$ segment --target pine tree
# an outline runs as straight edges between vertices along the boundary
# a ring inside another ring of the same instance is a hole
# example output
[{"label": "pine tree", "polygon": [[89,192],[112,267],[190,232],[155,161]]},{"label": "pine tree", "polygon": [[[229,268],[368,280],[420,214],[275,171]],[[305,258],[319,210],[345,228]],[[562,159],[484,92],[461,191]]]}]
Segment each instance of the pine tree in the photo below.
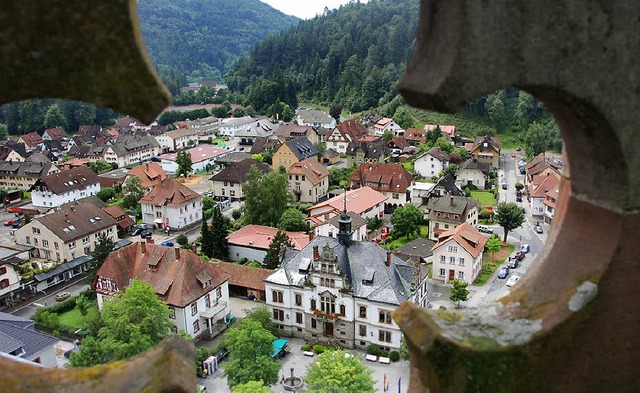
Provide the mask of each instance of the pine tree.
[{"label": "pine tree", "polygon": [[209,227],[206,219],[203,219],[201,227],[200,238],[201,236],[201,252],[205,255],[209,257],[213,257],[213,240],[212,233],[209,229]]},{"label": "pine tree", "polygon": [[92,255],[92,260],[89,262],[86,277],[86,281],[89,285],[93,285],[98,271],[106,259],[109,254],[114,250],[115,244],[112,239],[103,234],[100,234],[95,248],[91,255]]},{"label": "pine tree", "polygon": [[270,243],[269,248],[265,257],[263,261],[264,266],[269,269],[275,269],[279,266],[282,249],[283,245],[288,247],[292,247],[290,240],[286,233],[282,231],[278,231]]},{"label": "pine tree", "polygon": [[212,252],[211,257],[219,259],[228,259],[228,253],[227,230],[224,218],[219,207],[220,206],[214,206],[211,221],[211,233],[210,231]]}]

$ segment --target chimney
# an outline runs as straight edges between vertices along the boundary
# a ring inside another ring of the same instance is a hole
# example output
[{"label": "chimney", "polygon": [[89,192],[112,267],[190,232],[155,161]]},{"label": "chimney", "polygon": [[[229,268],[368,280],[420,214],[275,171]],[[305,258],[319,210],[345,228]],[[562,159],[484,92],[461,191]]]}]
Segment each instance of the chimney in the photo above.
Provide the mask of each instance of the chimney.
[{"label": "chimney", "polygon": [[314,239],[315,235],[313,231],[310,231],[309,234],[309,242],[310,242]]},{"label": "chimney", "polygon": [[142,241],[141,243],[140,241],[141,246],[141,250],[142,254],[145,254],[146,252],[146,242]]},{"label": "chimney", "polygon": [[386,266],[390,266],[391,264],[391,259],[392,253],[389,251],[387,251],[387,254],[385,264]]},{"label": "chimney", "polygon": [[197,254],[197,250],[198,244],[195,242],[193,242],[191,247],[191,251],[195,254]]},{"label": "chimney", "polygon": [[151,237],[147,237],[147,243],[152,244],[156,243],[155,242],[153,238]]},{"label": "chimney", "polygon": [[319,254],[318,247],[319,246],[315,245],[313,247],[313,261],[317,261],[319,258]]},{"label": "chimney", "polygon": [[453,206],[454,204],[454,199],[451,195],[450,200],[450,206]]},{"label": "chimney", "polygon": [[180,249],[181,248],[177,247],[175,249],[175,254],[176,260],[180,260]]}]

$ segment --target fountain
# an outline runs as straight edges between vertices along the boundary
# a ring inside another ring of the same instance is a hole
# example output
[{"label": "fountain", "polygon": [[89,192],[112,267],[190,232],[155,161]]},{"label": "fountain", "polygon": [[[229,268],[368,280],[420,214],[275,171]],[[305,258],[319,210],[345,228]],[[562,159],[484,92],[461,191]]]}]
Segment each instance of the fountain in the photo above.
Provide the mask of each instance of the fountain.
[{"label": "fountain", "polygon": [[282,384],[285,391],[289,391],[296,392],[302,388],[303,384],[302,380],[300,377],[294,376],[294,368],[290,368],[291,374],[289,377],[286,377],[282,379],[281,384]]}]

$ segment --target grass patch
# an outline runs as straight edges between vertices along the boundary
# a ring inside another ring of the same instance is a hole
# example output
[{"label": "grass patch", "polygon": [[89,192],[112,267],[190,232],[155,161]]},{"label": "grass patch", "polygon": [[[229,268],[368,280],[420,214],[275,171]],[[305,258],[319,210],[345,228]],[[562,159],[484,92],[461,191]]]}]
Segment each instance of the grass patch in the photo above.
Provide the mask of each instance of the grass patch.
[{"label": "grass patch", "polygon": [[80,329],[84,327],[86,321],[91,318],[95,317],[98,313],[97,305],[88,309],[87,315],[82,315],[80,311],[77,307],[69,311],[59,314],[59,319],[61,324],[72,327],[76,329]]},{"label": "grass patch", "polygon": [[507,246],[502,246],[500,251],[496,252],[493,258],[493,263],[492,260],[492,256],[490,252],[483,253],[482,270],[480,274],[473,283],[473,285],[480,286],[484,285],[495,271],[514,250],[514,246],[509,244],[505,245]]},{"label": "grass patch", "polygon": [[471,191],[471,198],[472,198],[480,202],[482,205],[487,206],[495,206],[497,202],[495,198],[491,192],[489,191],[483,191],[473,190],[475,191]]},{"label": "grass patch", "polygon": [[[390,242],[385,241],[384,246],[386,248],[389,250],[394,250],[404,245],[417,238],[416,237],[409,238],[405,236],[398,239],[396,239]],[[423,225],[420,229],[420,238],[427,238],[428,230],[428,225]]]}]

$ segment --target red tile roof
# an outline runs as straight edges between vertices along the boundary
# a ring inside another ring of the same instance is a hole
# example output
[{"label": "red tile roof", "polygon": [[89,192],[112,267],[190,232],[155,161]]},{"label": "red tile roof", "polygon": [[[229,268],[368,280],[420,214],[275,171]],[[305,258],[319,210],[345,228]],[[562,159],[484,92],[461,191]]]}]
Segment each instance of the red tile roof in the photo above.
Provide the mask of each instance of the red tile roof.
[{"label": "red tile roof", "polygon": [[49,136],[52,140],[58,140],[68,136],[67,135],[63,128],[59,127],[55,127],[57,128],[51,128],[44,131],[44,133],[48,134]]},{"label": "red tile roof", "polygon": [[349,135],[349,140],[356,140],[367,134],[366,133],[366,129],[361,123],[354,119],[350,119],[338,125],[335,130],[336,130],[344,137]]},{"label": "red tile roof", "polygon": [[179,206],[202,198],[199,194],[175,180],[170,178],[165,178],[138,202],[156,206]]},{"label": "red tile roof", "polygon": [[321,164],[313,157],[312,157],[293,164],[289,169],[289,174],[306,176],[306,177],[314,186],[318,184],[322,179],[328,177],[329,173],[325,166]]},{"label": "red tile roof", "polygon": [[433,246],[432,251],[433,251],[450,241],[454,241],[464,248],[473,258],[476,258],[483,250],[488,239],[481,234],[478,230],[465,221],[464,223],[455,228],[445,232],[441,233],[436,244]]},{"label": "red tile roof", "polygon": [[43,177],[36,181],[31,189],[37,189],[40,187],[45,187],[55,194],[61,194],[79,189],[83,189],[101,182],[97,174],[91,170],[88,166],[82,165],[60,172],[51,174]]},{"label": "red tile roof", "polygon": [[[279,230],[278,228],[256,225],[248,225],[228,235],[228,240],[229,244],[260,249],[267,250],[273,238]],[[294,232],[284,231],[291,241],[295,249],[300,250],[309,243],[309,236],[303,232]]]},{"label": "red tile roof", "polygon": [[29,147],[33,147],[43,143],[43,141],[41,137],[38,133],[34,132],[26,134],[22,135],[21,134],[19,138]]},{"label": "red tile roof", "polygon": [[123,230],[129,228],[135,224],[134,220],[128,215],[126,213],[119,205],[112,205],[101,208],[104,211],[117,221],[116,223],[118,230]]},{"label": "red tile roof", "polygon": [[419,129],[415,128],[408,128],[404,134],[404,138],[408,141],[425,144],[426,140],[426,131],[424,130]]},{"label": "red tile roof", "polygon": [[[110,253],[98,272],[98,276],[113,279],[118,289],[122,290],[128,285],[131,278],[136,278],[148,283],[164,301],[170,305],[183,308],[230,279],[230,275],[211,262],[205,260],[189,250],[172,248],[154,244],[137,242]],[[211,284],[204,287],[207,280],[211,280]]]},{"label": "red tile roof", "polygon": [[551,190],[554,190],[558,188],[560,184],[560,175],[551,174],[543,178],[540,183],[536,187],[534,183],[534,189],[530,190],[532,198],[546,198],[546,193]]},{"label": "red tile roof", "polygon": [[437,125],[427,124],[423,127],[425,131],[435,130],[437,126],[438,127],[439,127],[442,133],[445,134],[449,135],[450,137],[454,137],[457,135],[456,132],[456,127],[453,125]]},{"label": "red tile roof", "polygon": [[[358,214],[362,214],[377,205],[387,200],[389,198],[370,187],[364,187],[348,191],[347,190],[346,197],[347,212],[354,212]],[[322,207],[329,206],[333,208],[333,211],[339,213],[343,211],[345,195],[341,194],[334,197],[326,201],[317,204],[307,209],[310,212]]]},{"label": "red tile roof", "polygon": [[265,291],[265,283],[262,281],[275,271],[269,269],[252,267],[250,266],[227,262],[220,261],[217,266],[232,277],[229,280],[229,285],[233,285],[263,291]]},{"label": "red tile roof", "polygon": [[413,184],[413,177],[405,168],[399,165],[391,164],[365,163],[361,163],[350,178],[351,186],[356,187],[369,186],[376,190],[397,193],[405,193],[409,187]]},{"label": "red tile roof", "polygon": [[128,175],[131,176],[136,176],[141,179],[141,185],[146,188],[150,187],[154,187],[167,177],[166,173],[164,171],[161,166],[154,162],[150,163],[144,163],[133,168],[129,170]]}]

